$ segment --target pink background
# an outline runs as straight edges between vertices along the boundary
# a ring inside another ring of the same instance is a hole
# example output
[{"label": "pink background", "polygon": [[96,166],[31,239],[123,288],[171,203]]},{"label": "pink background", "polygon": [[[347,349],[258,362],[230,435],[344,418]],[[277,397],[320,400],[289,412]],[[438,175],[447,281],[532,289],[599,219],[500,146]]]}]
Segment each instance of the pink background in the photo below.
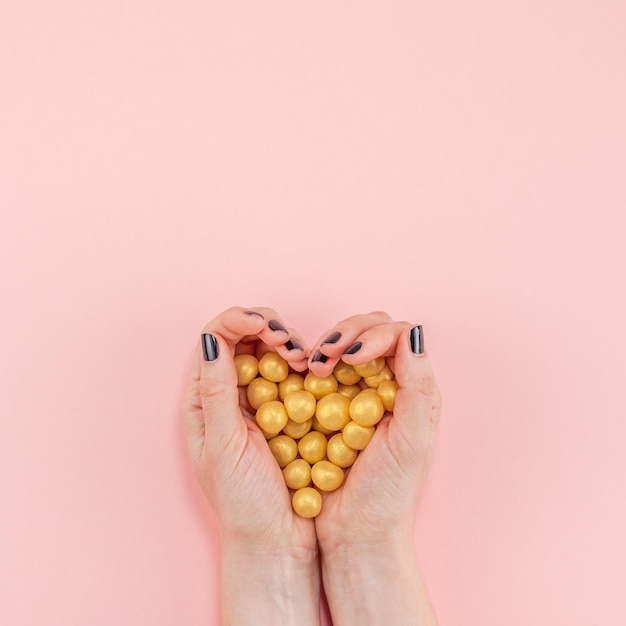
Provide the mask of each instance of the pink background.
[{"label": "pink background", "polygon": [[384,308],[395,318],[421,323],[444,400],[436,455],[419,508],[415,531],[416,551],[442,626],[621,625],[626,622],[624,588],[626,505],[624,488],[626,309],[625,207],[626,9],[618,0],[502,2],[212,2],[19,0],[0,6],[0,220],[1,243],[0,624],[15,626],[203,625],[219,623],[218,548],[212,517],[187,462],[179,407],[201,326],[229,305],[272,305],[311,342],[336,321],[354,313]]}]

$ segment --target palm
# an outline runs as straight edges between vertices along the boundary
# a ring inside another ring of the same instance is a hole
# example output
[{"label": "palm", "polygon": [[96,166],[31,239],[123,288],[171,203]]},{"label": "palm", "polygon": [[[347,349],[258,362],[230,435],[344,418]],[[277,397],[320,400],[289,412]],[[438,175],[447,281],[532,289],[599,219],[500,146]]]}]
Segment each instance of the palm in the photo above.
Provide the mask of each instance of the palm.
[{"label": "palm", "polygon": [[311,550],[316,544],[315,528],[312,520],[299,517],[293,510],[288,489],[285,485],[282,473],[272,454],[262,433],[251,421],[252,414],[248,402],[240,396],[240,406],[242,427],[233,433],[233,437],[219,464],[218,473],[221,477],[225,493],[236,511],[232,524],[247,533],[261,534],[266,537],[289,538],[292,545]]},{"label": "palm", "polygon": [[397,456],[392,453],[393,443],[389,427],[391,422],[386,420],[379,425],[372,440],[366,449],[361,452],[352,467],[347,470],[344,483],[336,491],[325,493],[322,509],[316,520],[316,530],[320,541],[331,540],[336,528],[366,529],[374,524],[379,528],[387,524],[391,525],[405,505],[407,489],[406,483],[412,479],[396,461]]}]

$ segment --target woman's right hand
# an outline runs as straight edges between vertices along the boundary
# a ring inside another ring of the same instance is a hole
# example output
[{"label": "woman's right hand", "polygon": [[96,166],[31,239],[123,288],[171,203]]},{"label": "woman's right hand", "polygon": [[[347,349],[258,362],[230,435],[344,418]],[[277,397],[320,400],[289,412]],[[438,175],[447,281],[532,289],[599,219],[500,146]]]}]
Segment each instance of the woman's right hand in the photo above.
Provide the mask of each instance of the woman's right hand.
[{"label": "woman's right hand", "polygon": [[296,623],[308,626],[319,626],[319,597],[320,587],[317,544],[313,520],[296,516],[280,469],[260,429],[253,421],[245,387],[239,386],[233,357],[240,351],[259,355],[270,350],[277,351],[297,372],[306,369],[307,345],[293,329],[287,328],[273,308],[256,307],[252,311],[232,306],[208,323],[202,331],[210,334],[207,352],[208,360],[203,357],[202,336],[196,347],[193,369],[186,393],[183,411],[189,453],[198,479],[216,515],[221,538],[221,623],[225,625],[250,626],[263,623],[287,626]]},{"label": "woman's right hand", "polygon": [[205,326],[202,333],[211,333],[217,343],[217,357],[210,361],[204,359],[200,340],[196,347],[193,369],[187,389],[183,411],[189,452],[198,480],[216,515],[221,534],[249,546],[253,550],[268,550],[289,554],[296,553],[307,557],[315,555],[317,550],[313,521],[294,514],[281,470],[275,460],[260,429],[252,420],[253,415],[243,387],[238,387],[234,359],[235,354],[242,351],[262,353],[271,350],[278,352],[297,372],[306,369],[307,344],[295,330],[286,326],[275,310],[258,306],[251,311],[239,306],[234,306],[221,313]]}]

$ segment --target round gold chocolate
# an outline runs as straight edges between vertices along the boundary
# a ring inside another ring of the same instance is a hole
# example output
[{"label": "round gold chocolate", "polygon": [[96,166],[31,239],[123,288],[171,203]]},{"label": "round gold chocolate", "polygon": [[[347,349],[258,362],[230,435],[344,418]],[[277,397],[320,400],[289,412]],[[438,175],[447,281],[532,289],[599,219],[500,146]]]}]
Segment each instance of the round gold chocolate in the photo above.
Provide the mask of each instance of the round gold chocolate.
[{"label": "round gold chocolate", "polygon": [[399,385],[396,380],[389,380],[381,383],[377,389],[377,393],[381,399],[381,400],[386,411],[393,412],[395,404],[396,393],[399,388]]},{"label": "round gold chocolate", "polygon": [[367,385],[372,388],[378,388],[382,382],[393,380],[394,376],[393,372],[386,363],[379,373],[364,378]]},{"label": "round gold chocolate", "polygon": [[262,377],[259,377],[252,380],[248,386],[246,392],[247,398],[253,409],[258,409],[264,402],[268,402],[274,400],[278,397],[278,389],[276,383],[269,381]]},{"label": "round gold chocolate", "polygon": [[283,468],[297,457],[298,445],[291,437],[284,435],[278,435],[269,440],[268,443],[269,447],[279,466]]},{"label": "round gold chocolate", "polygon": [[378,423],[382,418],[384,414],[384,407],[381,399],[374,388],[367,390],[363,390],[350,402],[349,411],[349,417],[362,426],[372,426]]},{"label": "round gold chocolate", "polygon": [[332,491],[338,488],[343,483],[344,477],[344,470],[327,460],[321,460],[313,465],[311,468],[311,478],[316,487],[317,487],[323,491]]},{"label": "round gold chocolate", "polygon": [[314,487],[303,487],[294,492],[292,500],[292,505],[295,512],[302,517],[307,518],[312,518],[316,516],[320,513],[322,506],[322,496]]},{"label": "round gold chocolate", "polygon": [[264,403],[258,409],[255,416],[256,421],[260,428],[269,433],[273,433],[277,434],[288,423],[288,416],[284,406],[279,400],[273,400]]},{"label": "round gold chocolate", "polygon": [[318,400],[330,393],[336,392],[338,387],[338,383],[336,378],[332,374],[325,377],[320,377],[309,370],[304,380],[304,389],[312,393],[317,401]]},{"label": "round gold chocolate", "polygon": [[312,419],[312,430],[328,435],[333,434],[335,430],[325,428],[319,421],[319,420],[315,414]]},{"label": "round gold chocolate", "polygon": [[375,432],[375,426],[363,426],[354,421],[350,421],[342,430],[343,440],[348,446],[356,450],[361,450],[365,449],[371,440]]},{"label": "round gold chocolate", "polygon": [[294,439],[299,439],[305,435],[311,430],[312,424],[312,420],[310,419],[303,423],[299,423],[289,419],[286,425],[283,427],[282,432],[286,435]]},{"label": "round gold chocolate", "polygon": [[350,400],[358,394],[362,389],[356,384],[350,385],[338,384],[338,393],[339,393],[345,396]]},{"label": "round gold chocolate", "polygon": [[265,353],[259,361],[259,371],[264,378],[276,383],[285,380],[289,373],[289,366],[286,360],[276,352],[272,351]]},{"label": "round gold chocolate", "polygon": [[343,433],[337,433],[328,440],[326,452],[329,461],[342,468],[346,468],[352,465],[355,461],[358,454],[357,450],[347,445],[342,434]]},{"label": "round gold chocolate", "polygon": [[347,397],[337,392],[334,392],[324,396],[318,401],[315,413],[316,416],[323,427],[330,430],[340,430],[350,419],[350,415],[349,411],[351,402]]},{"label": "round gold chocolate", "polygon": [[258,426],[266,440],[268,440],[268,441],[276,436],[276,433],[269,433],[261,428],[259,424],[257,423],[256,418],[257,417],[253,417],[252,421]]},{"label": "round gold chocolate", "polygon": [[299,489],[308,486],[311,481],[311,467],[309,463],[303,459],[296,459],[289,463],[283,470],[283,474],[286,486],[292,489]]},{"label": "round gold chocolate", "polygon": [[298,390],[304,389],[304,378],[298,373],[290,373],[286,378],[278,383],[278,396],[283,402],[286,396],[286,395],[293,391]]},{"label": "round gold chocolate", "polygon": [[244,386],[249,385],[252,380],[257,376],[259,370],[258,367],[259,363],[255,356],[248,354],[237,354],[234,358],[234,362],[238,380],[237,385],[240,386]]},{"label": "round gold chocolate", "polygon": [[327,440],[325,435],[320,432],[315,431],[311,431],[299,440],[297,445],[297,449],[301,457],[311,464],[313,464],[325,458],[327,446]]},{"label": "round gold chocolate", "polygon": [[341,360],[339,360],[333,370],[333,374],[339,383],[345,385],[351,385],[356,384],[361,377],[361,375],[357,373],[352,365],[348,364]]},{"label": "round gold chocolate", "polygon": [[312,417],[316,409],[316,400],[314,396],[311,392],[302,389],[293,391],[287,394],[284,399],[284,404],[289,418],[297,422],[301,423],[305,422]]},{"label": "round gold chocolate", "polygon": [[372,376],[379,373],[383,368],[385,364],[385,358],[381,356],[367,362],[363,364],[358,365],[354,365],[355,371],[361,376],[365,377]]}]

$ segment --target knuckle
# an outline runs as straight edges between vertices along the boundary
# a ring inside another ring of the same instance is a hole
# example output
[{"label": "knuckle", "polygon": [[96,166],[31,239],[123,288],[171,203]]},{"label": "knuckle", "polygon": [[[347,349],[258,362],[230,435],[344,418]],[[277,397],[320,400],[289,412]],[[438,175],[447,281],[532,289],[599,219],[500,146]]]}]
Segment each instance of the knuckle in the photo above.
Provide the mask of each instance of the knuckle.
[{"label": "knuckle", "polygon": [[370,316],[383,317],[390,321],[392,320],[392,318],[386,311],[382,310],[373,310],[375,311],[371,311],[368,315]]},{"label": "knuckle", "polygon": [[198,390],[200,396],[202,400],[212,400],[217,397],[220,397],[229,391],[229,387],[224,380],[204,378],[199,381]]},{"label": "knuckle", "polygon": [[222,312],[224,313],[238,313],[246,309],[242,306],[233,305]]},{"label": "knuckle", "polygon": [[437,391],[437,383],[434,375],[430,374],[424,374],[419,376],[416,382],[417,388],[421,393],[427,396],[435,396]]}]

